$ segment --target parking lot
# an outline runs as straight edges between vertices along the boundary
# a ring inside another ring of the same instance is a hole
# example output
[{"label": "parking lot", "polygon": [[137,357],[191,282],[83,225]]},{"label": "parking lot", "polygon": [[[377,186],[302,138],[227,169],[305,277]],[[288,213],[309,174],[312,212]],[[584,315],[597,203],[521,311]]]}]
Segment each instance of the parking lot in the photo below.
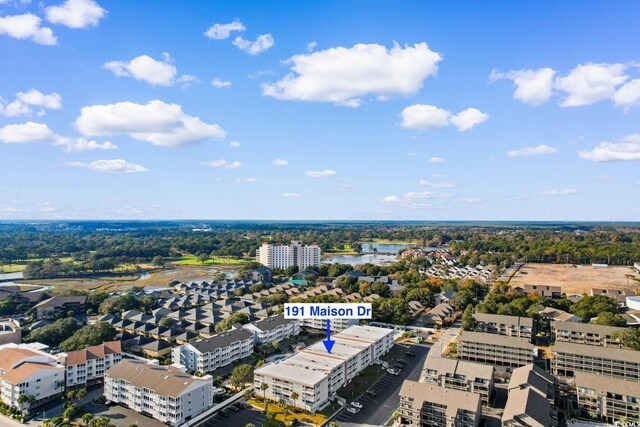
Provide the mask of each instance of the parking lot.
[{"label": "parking lot", "polygon": [[404,365],[397,376],[387,372],[366,392],[354,400],[364,406],[355,413],[348,412],[348,408],[353,406],[349,400],[348,407],[342,410],[334,420],[341,426],[372,425],[383,425],[386,420],[393,412],[399,404],[399,391],[404,379],[418,380],[427,354],[430,349],[426,346],[416,345],[411,348],[412,357],[406,354],[399,359]]},{"label": "parking lot", "polygon": [[200,423],[197,427],[243,427],[249,423],[259,426],[266,420],[266,418],[261,410],[251,407],[244,409],[242,409],[236,412],[228,409]]}]

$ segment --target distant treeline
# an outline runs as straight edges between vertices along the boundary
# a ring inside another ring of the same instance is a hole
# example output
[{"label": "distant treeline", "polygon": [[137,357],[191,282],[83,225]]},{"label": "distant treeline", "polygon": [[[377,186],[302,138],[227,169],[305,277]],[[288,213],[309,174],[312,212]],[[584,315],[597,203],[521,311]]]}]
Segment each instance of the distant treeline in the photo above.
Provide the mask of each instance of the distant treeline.
[{"label": "distant treeline", "polygon": [[437,246],[448,245],[463,263],[476,264],[480,262],[505,266],[514,261],[557,263],[607,263],[617,265],[628,265],[640,260],[640,231],[628,226],[624,229],[608,228],[602,226],[584,227],[581,232],[571,226],[525,228],[521,226],[490,227],[470,226],[429,226],[406,223],[376,223],[372,224],[348,223],[309,224],[239,223],[233,226],[225,224],[205,232],[192,232],[193,225],[159,223],[154,226],[125,228],[93,227],[84,228],[80,225],[51,224],[38,226],[14,223],[9,226],[0,223],[0,262],[5,263],[35,259],[71,257],[71,262],[36,262],[27,271],[37,272],[34,276],[43,277],[39,272],[54,269],[67,276],[89,272],[110,271],[119,266],[128,264],[135,265],[160,257],[166,260],[185,254],[207,254],[230,257],[255,256],[256,248],[263,242],[286,243],[294,239],[307,244],[316,242],[326,251],[343,249],[344,245],[353,245],[376,238],[398,241],[411,241],[423,246]]}]

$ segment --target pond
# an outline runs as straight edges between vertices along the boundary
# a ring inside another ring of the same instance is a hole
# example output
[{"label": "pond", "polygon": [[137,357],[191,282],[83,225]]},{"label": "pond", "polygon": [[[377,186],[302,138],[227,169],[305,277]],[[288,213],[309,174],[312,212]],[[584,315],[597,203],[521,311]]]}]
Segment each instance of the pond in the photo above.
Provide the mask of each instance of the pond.
[{"label": "pond", "polygon": [[379,243],[367,242],[363,242],[359,244],[361,245],[362,252],[376,252],[381,253],[396,254],[402,250],[407,248],[412,245],[406,244],[401,244]]},{"label": "pond", "polygon": [[322,260],[323,263],[327,263],[331,264],[335,263],[355,265],[370,263],[376,265],[391,263],[395,262],[398,258],[394,255],[365,254],[360,255],[338,255]]},{"label": "pond", "polygon": [[24,278],[23,276],[23,272],[15,272],[11,273],[0,273],[0,281],[11,280],[19,280]]}]

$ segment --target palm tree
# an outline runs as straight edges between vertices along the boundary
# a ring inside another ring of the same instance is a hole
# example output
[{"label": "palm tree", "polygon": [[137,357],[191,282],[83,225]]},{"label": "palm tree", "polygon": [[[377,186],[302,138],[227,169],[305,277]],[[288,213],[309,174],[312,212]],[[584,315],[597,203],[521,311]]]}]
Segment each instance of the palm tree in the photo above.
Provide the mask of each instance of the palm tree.
[{"label": "palm tree", "polygon": [[295,391],[291,393],[290,397],[293,402],[294,402],[293,407],[294,411],[295,409],[295,403],[299,397],[299,394]]},{"label": "palm tree", "polygon": [[85,389],[78,389],[75,393],[75,398],[77,399],[81,399],[85,398],[87,394],[87,390]]},{"label": "palm tree", "polygon": [[90,413],[86,413],[82,415],[81,419],[85,426],[88,426],[91,421],[94,417],[94,415]]},{"label": "palm tree", "polygon": [[265,413],[267,413],[267,406],[266,395],[266,391],[269,387],[269,385],[265,383],[261,383],[260,388],[263,392],[263,399],[265,406]]},{"label": "palm tree", "polygon": [[27,394],[20,394],[17,400],[18,404],[20,404],[21,405],[24,412],[28,412],[28,410],[31,404],[35,403],[36,399],[35,396]]}]

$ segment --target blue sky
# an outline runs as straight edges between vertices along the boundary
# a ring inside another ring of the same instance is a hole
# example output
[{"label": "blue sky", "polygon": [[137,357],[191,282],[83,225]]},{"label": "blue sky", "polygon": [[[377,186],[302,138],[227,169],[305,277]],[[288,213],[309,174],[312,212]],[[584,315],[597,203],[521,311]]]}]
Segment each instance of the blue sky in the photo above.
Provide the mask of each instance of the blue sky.
[{"label": "blue sky", "polygon": [[640,158],[640,45],[636,21],[640,8],[638,2],[465,2],[459,3],[412,1],[243,2],[239,1],[151,1],[121,2],[84,0],[48,1],[0,0],[0,165],[0,219],[50,218],[195,219],[338,219],[639,220]]}]

